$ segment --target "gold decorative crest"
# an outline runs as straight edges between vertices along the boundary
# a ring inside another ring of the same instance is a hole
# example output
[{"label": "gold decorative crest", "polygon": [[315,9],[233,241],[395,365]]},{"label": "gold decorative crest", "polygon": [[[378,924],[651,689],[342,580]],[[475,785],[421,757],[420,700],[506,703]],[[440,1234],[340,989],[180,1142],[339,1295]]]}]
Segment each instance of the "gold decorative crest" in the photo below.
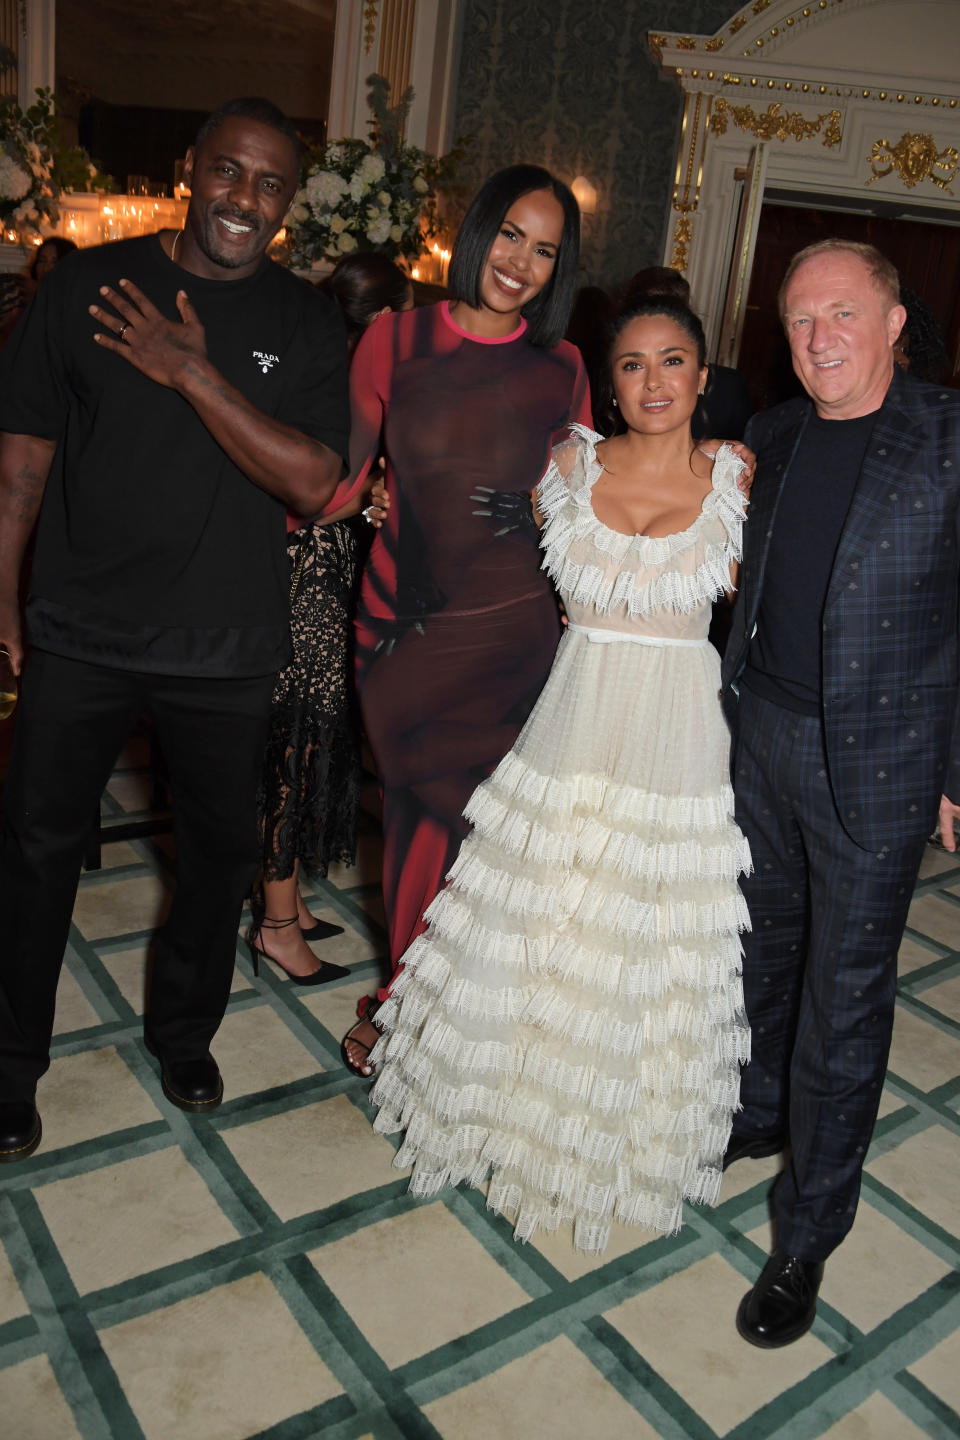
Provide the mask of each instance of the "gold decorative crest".
[{"label": "gold decorative crest", "polygon": [[939,151],[932,135],[906,132],[895,146],[885,139],[876,141],[868,158],[873,174],[866,184],[871,184],[895,170],[907,187],[912,188],[925,179],[931,180],[938,188],[951,194],[950,182],[954,181],[960,171],[960,155],[955,147],[949,146]]},{"label": "gold decorative crest", "polygon": [[729,27],[729,33],[732,35],[736,34],[747,22],[747,16],[743,15],[738,15],[731,23]]},{"label": "gold decorative crest", "polygon": [[723,36],[717,36],[705,42],[705,50],[709,52],[715,52],[721,49],[725,42]]},{"label": "gold decorative crest", "polygon": [[768,8],[772,0],[755,0],[753,7],[753,14],[758,15]]},{"label": "gold decorative crest", "polygon": [[697,47],[697,42],[694,36],[684,36],[678,38],[676,42],[678,49],[685,50],[695,50]]},{"label": "gold decorative crest", "polygon": [[815,119],[807,119],[799,112],[784,112],[780,101],[772,103],[764,113],[758,113],[749,105],[740,106],[732,105],[723,96],[716,98],[710,122],[713,132],[719,136],[727,132],[729,115],[740,129],[748,131],[761,141],[794,139],[801,141],[823,133],[822,143],[830,149],[838,145],[842,137],[841,112],[834,110],[821,114]]}]

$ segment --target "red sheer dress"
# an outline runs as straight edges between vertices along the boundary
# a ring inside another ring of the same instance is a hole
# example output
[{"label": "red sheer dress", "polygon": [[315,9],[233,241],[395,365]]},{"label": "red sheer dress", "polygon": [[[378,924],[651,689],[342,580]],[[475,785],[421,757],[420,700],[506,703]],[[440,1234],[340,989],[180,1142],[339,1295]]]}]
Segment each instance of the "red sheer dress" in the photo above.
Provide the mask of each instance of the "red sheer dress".
[{"label": "red sheer dress", "polygon": [[383,448],[390,513],[374,542],[363,580],[356,627],[357,681],[364,721],[383,784],[384,854],[383,887],[394,970],[423,925],[421,917],[442,883],[468,827],[461,814],[470,795],[512,746],[546,679],[560,634],[557,606],[532,527],[509,528],[479,511],[489,507],[471,498],[484,490],[530,493],[547,466],[554,437],[569,423],[589,417],[589,392],[579,351],[564,341],[550,350],[532,345],[525,335],[525,322],[503,340],[481,340],[458,327],[444,304],[382,317],[365,333],[351,368],[351,489]]}]

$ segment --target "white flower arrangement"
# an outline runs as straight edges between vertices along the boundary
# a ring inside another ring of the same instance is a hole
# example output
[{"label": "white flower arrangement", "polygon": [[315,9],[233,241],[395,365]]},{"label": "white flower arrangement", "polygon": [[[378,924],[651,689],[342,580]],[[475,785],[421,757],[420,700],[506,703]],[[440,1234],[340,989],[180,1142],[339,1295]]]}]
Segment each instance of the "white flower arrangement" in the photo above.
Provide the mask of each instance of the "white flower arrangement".
[{"label": "white flower arrangement", "polygon": [[49,231],[59,218],[57,199],[62,188],[110,188],[110,178],[100,174],[88,155],[81,148],[64,144],[56,117],[54,96],[49,89],[37,90],[34,103],[24,110],[10,97],[0,102],[0,225],[18,230]]},{"label": "white flower arrangement", "polygon": [[379,75],[368,79],[373,117],[370,140],[347,138],[331,143],[308,163],[300,189],[296,193],[286,221],[292,264],[303,268],[359,250],[380,252],[392,259],[414,260],[424,248],[424,240],[436,232],[437,187],[450,179],[457,154],[441,159],[400,141],[400,133],[414,93],[409,89],[396,109],[388,109],[389,83]]}]

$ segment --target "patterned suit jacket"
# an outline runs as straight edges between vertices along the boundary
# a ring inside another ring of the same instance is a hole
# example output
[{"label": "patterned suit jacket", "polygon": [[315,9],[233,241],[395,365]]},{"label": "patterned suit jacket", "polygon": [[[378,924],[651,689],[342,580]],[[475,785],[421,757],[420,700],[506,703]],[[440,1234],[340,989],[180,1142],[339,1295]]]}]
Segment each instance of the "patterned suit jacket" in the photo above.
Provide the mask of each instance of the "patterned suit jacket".
[{"label": "patterned suit jacket", "polygon": [[[876,854],[916,841],[932,831],[941,792],[960,804],[960,713],[958,709],[958,617],[960,549],[960,393],[911,380],[897,369],[874,427],[836,553],[822,617],[823,720],[830,779],[841,823],[855,844]],[[747,521],[739,589],[723,666],[723,699],[727,715],[735,731],[737,681],[744,668],[757,621],[771,537],[782,487],[814,406],[804,396],[753,418],[744,438],[759,457]]]}]

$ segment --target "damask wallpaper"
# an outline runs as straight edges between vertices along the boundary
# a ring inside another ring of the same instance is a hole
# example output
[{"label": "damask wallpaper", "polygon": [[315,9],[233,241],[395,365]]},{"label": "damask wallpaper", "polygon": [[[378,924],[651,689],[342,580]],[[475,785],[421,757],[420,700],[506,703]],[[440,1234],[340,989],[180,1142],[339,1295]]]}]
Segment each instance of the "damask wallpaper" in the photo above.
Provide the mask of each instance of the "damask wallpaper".
[{"label": "damask wallpaper", "polygon": [[543,164],[569,182],[581,172],[599,189],[598,214],[584,219],[584,283],[613,284],[645,265],[660,263],[672,187],[676,145],[682,108],[681,88],[661,77],[647,46],[647,30],[713,34],[739,7],[734,0],[466,0],[456,108],[455,134],[474,138],[463,174],[471,189],[498,167],[522,161]]}]

